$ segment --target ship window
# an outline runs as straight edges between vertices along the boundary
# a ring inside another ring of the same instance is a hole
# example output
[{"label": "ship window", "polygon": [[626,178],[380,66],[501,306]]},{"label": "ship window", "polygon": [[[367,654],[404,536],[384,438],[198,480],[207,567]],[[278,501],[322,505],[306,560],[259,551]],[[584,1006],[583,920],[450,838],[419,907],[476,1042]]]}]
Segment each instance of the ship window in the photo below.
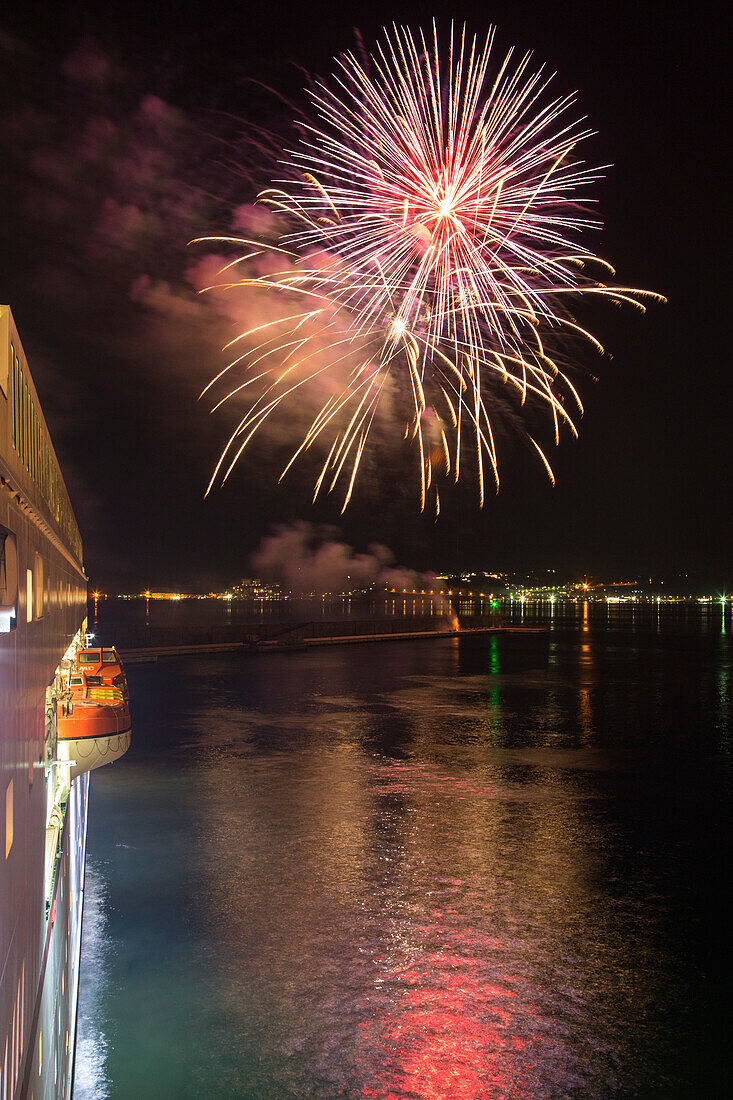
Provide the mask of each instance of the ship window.
[{"label": "ship window", "polygon": [[83,679],[80,677],[71,677],[70,682],[71,686],[83,686]]},{"label": "ship window", "polygon": [[0,524],[0,633],[5,633],[15,629],[17,622],[17,596],[18,584],[17,551],[15,536]]},{"label": "ship window", "polygon": [[11,341],[10,348],[10,353],[8,361],[9,369],[8,373],[4,378],[0,376],[0,389],[7,397],[10,393],[12,397],[12,391],[10,383],[12,382],[12,367],[15,354],[14,344]]},{"label": "ship window", "polygon": [[17,384],[16,380],[17,372],[17,365],[15,353],[13,345],[11,343],[10,368],[10,388],[9,401],[12,412],[12,439],[13,447],[17,449]]},{"label": "ship window", "polygon": [[43,617],[44,611],[44,569],[43,558],[36,552],[34,564],[34,598],[35,618],[39,619]]},{"label": "ship window", "polygon": [[106,663],[116,663],[116,655],[114,650],[103,650],[103,661]]},{"label": "ship window", "polygon": [[81,651],[78,656],[78,662],[81,664],[97,664],[101,663],[101,655],[99,651]]},{"label": "ship window", "polygon": [[28,444],[28,426],[29,416],[28,389],[23,377],[23,373],[21,369],[22,399],[21,440],[21,457],[23,464],[27,466]]},{"label": "ship window", "polygon": [[5,845],[6,849],[5,856],[7,860],[13,843],[13,782],[12,778],[8,783],[6,790],[5,801]]}]

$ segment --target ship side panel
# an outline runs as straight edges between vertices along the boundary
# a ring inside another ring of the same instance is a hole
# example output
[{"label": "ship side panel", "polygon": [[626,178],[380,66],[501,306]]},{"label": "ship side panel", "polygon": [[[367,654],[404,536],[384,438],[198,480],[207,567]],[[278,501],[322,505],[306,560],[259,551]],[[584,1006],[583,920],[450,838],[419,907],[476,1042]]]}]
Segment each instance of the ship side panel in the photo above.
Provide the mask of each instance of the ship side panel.
[{"label": "ship side panel", "polygon": [[[38,1042],[33,1024],[40,1002],[40,981],[47,934],[44,890],[46,830],[52,786],[48,781],[45,754],[45,691],[66,648],[83,621],[86,609],[86,581],[81,564],[79,539],[65,540],[63,529],[77,530],[73,516],[58,523],[47,502],[61,499],[58,494],[60,472],[39,410],[33,410],[28,395],[37,400],[25,365],[23,402],[13,386],[13,371],[9,366],[10,344],[16,357],[19,340],[7,307],[0,308],[0,616],[0,1098],[32,1095],[22,1088]],[[79,919],[71,914],[80,899],[80,875],[70,870],[60,876],[66,916],[58,915],[72,935]],[[87,826],[85,811],[72,813],[77,851],[79,828]],[[51,1043],[61,1053],[65,1034]],[[65,991],[77,985],[64,978]],[[48,1061],[43,1070],[44,1081],[49,1070]]]},{"label": "ship side panel", "polygon": [[[26,562],[45,561],[48,608],[43,616],[28,623],[28,591],[19,586],[16,630],[0,634],[0,892],[0,1057],[4,1075],[11,1081],[20,1076],[20,1065],[30,1043],[30,1026],[39,982],[45,927],[44,869],[46,822],[51,791],[46,779],[44,713],[45,690],[61,657],[78,628],[86,607],[81,577],[73,574],[68,562],[46,544],[21,510],[4,499],[0,505],[0,523],[15,536],[20,576]],[[5,1068],[5,1045],[9,1049]]]},{"label": "ship side panel", "polygon": [[74,781],[69,797],[46,930],[41,967],[40,995],[32,1025],[33,1043],[26,1062],[21,1095],[39,1100],[69,1100],[72,1090],[81,939],[89,775],[85,773]]}]

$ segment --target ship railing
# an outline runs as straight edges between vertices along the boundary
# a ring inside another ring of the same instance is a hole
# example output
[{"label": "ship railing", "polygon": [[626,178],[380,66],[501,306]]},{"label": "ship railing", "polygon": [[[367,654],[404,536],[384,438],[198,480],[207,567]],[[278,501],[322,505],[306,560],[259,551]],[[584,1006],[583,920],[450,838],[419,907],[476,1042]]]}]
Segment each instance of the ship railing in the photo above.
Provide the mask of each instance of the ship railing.
[{"label": "ship railing", "polygon": [[66,802],[54,804],[46,830],[45,859],[45,872],[44,881],[47,885],[45,891],[45,911],[47,920],[50,912],[57,874],[62,852],[62,839],[65,816]]}]

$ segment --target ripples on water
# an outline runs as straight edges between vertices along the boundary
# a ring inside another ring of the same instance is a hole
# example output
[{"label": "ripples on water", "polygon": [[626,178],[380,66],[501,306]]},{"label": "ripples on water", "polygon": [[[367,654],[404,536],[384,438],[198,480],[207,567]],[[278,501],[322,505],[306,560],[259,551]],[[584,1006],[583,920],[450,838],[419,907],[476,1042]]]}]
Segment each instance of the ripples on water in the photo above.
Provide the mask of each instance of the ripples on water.
[{"label": "ripples on water", "polygon": [[84,946],[84,963],[80,971],[79,1012],[77,1022],[78,1033],[75,1069],[74,1100],[105,1100],[109,1095],[109,1081],[107,1075],[108,1042],[106,1032],[108,1024],[104,1001],[109,992],[107,984],[108,957],[111,945],[106,935],[108,905],[104,869],[97,866],[96,861],[88,856],[85,877],[85,901],[83,930]]},{"label": "ripples on water", "polygon": [[728,1001],[721,970],[726,951],[723,885],[729,882],[730,652],[727,635],[708,630],[685,635],[594,631],[388,643],[281,655],[192,658],[130,667],[135,742],[127,758],[93,777],[76,1100],[98,1097],[364,1098],[368,1100],[491,1100],[503,1098],[709,1095],[728,1058],[718,1045]]}]

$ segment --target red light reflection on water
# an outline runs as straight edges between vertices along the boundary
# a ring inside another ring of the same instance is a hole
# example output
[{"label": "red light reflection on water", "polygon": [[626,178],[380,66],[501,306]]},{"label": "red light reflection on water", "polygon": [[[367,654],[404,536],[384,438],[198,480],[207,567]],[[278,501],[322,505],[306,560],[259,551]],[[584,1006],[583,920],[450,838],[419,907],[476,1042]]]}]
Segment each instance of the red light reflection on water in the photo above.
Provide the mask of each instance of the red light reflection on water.
[{"label": "red light reflection on water", "polygon": [[526,1018],[535,1014],[517,995],[512,977],[486,974],[486,960],[463,954],[471,936],[448,933],[450,943],[438,952],[421,954],[406,967],[396,967],[386,972],[385,981],[397,987],[391,1011],[363,1025],[363,1065],[373,1067],[370,1080],[362,1086],[363,1100],[467,1100],[530,1100],[533,1094],[526,1081],[522,1053],[527,1045]]},{"label": "red light reflection on water", "polygon": [[423,794],[430,797],[495,799],[498,794],[497,786],[472,777],[443,770],[432,764],[394,761],[387,765],[378,765],[373,768],[373,775],[378,784],[379,794],[397,794],[412,795],[417,784]]}]

